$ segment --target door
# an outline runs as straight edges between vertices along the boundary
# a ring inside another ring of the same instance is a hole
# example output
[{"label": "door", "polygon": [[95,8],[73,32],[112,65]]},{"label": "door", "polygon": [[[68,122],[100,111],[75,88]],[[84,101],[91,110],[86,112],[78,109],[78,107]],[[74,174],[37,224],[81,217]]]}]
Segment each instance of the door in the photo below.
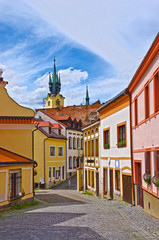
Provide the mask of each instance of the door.
[{"label": "door", "polygon": [[107,169],[104,168],[103,171],[103,194],[106,195],[107,195],[108,186],[107,181],[108,178],[106,177],[108,176],[107,173]]},{"label": "door", "polygon": [[85,170],[85,190],[87,190],[87,170]]},{"label": "door", "polygon": [[96,196],[99,196],[99,174],[100,173],[96,172]]},{"label": "door", "polygon": [[137,163],[138,165],[138,181],[139,185],[138,183],[138,190],[139,200],[139,204],[142,208],[143,206],[143,194],[142,183],[141,168],[141,163]]},{"label": "door", "polygon": [[124,175],[122,176],[123,186],[123,200],[131,204],[132,204],[132,177],[130,176]]},{"label": "door", "polygon": [[113,199],[113,169],[111,169],[109,170],[110,180],[110,198]]}]

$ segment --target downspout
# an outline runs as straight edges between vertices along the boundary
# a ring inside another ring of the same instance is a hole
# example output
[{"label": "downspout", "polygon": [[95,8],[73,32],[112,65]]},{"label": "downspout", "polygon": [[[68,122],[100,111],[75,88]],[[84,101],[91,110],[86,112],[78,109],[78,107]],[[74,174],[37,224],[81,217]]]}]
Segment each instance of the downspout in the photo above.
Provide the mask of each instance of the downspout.
[{"label": "downspout", "polygon": [[45,161],[46,163],[45,158],[45,142],[48,138],[49,137],[45,138],[43,144],[44,142],[44,184],[45,182],[46,177],[45,174],[46,176],[45,171]]},{"label": "downspout", "polygon": [[132,178],[132,205],[135,206],[135,202],[134,187],[134,181],[133,179],[134,175],[134,171],[133,166],[134,168],[133,161],[133,154],[132,139],[132,113],[131,100],[131,96],[132,98],[131,93],[129,98],[130,106],[130,143],[131,157],[131,164]]},{"label": "downspout", "polygon": [[[32,160],[34,160],[34,132],[38,130],[38,123],[36,127],[35,125],[36,129],[35,128],[32,132]],[[37,163],[35,164],[36,166],[33,165],[33,174],[32,178],[33,176],[33,182],[32,180],[33,184],[33,196],[35,196],[34,185],[34,168],[37,167]]]}]

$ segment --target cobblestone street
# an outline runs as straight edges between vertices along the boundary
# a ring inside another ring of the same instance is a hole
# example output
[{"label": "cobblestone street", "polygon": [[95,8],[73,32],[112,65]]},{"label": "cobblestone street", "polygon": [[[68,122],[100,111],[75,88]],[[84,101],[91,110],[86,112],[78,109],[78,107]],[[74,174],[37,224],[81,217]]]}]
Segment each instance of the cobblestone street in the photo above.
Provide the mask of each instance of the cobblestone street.
[{"label": "cobblestone street", "polygon": [[138,239],[152,239],[159,240],[159,220],[156,219],[146,214],[141,207],[133,207],[123,202],[109,201],[78,193],[74,190],[66,189],[55,189],[53,190],[43,190],[36,192],[36,197],[41,203],[40,205],[30,208],[30,209],[4,211],[0,216],[0,240],[7,240],[14,239],[18,240],[23,239],[33,239],[42,240],[46,239],[50,240],[75,239],[98,239],[102,240],[107,239],[117,240]]}]

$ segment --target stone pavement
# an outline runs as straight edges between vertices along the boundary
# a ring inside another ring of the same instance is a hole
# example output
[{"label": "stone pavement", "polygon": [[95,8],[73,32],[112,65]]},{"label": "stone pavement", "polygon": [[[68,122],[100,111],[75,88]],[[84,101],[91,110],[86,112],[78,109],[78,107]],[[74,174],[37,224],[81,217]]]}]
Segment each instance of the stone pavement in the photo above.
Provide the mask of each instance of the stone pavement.
[{"label": "stone pavement", "polygon": [[74,190],[66,189],[55,189],[51,190],[43,190],[36,192],[36,197],[42,204],[26,210],[10,211],[2,213],[0,219],[0,240],[8,240],[12,239],[21,240],[19,239],[56,240],[89,239],[95,240],[97,239],[102,240],[106,239],[111,240],[152,239],[159,240],[159,220],[156,219],[146,214],[141,207],[132,207],[124,202],[108,201],[107,200],[78,193]]}]

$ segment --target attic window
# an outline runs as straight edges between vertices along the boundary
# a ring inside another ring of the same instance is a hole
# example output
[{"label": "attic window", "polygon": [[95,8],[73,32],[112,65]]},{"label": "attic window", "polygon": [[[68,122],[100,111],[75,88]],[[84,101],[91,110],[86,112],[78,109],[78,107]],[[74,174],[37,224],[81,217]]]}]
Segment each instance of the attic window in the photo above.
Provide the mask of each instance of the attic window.
[{"label": "attic window", "polygon": [[49,127],[49,134],[51,134],[51,127]]},{"label": "attic window", "polygon": [[60,136],[61,134],[61,129],[58,129],[58,132]]}]

